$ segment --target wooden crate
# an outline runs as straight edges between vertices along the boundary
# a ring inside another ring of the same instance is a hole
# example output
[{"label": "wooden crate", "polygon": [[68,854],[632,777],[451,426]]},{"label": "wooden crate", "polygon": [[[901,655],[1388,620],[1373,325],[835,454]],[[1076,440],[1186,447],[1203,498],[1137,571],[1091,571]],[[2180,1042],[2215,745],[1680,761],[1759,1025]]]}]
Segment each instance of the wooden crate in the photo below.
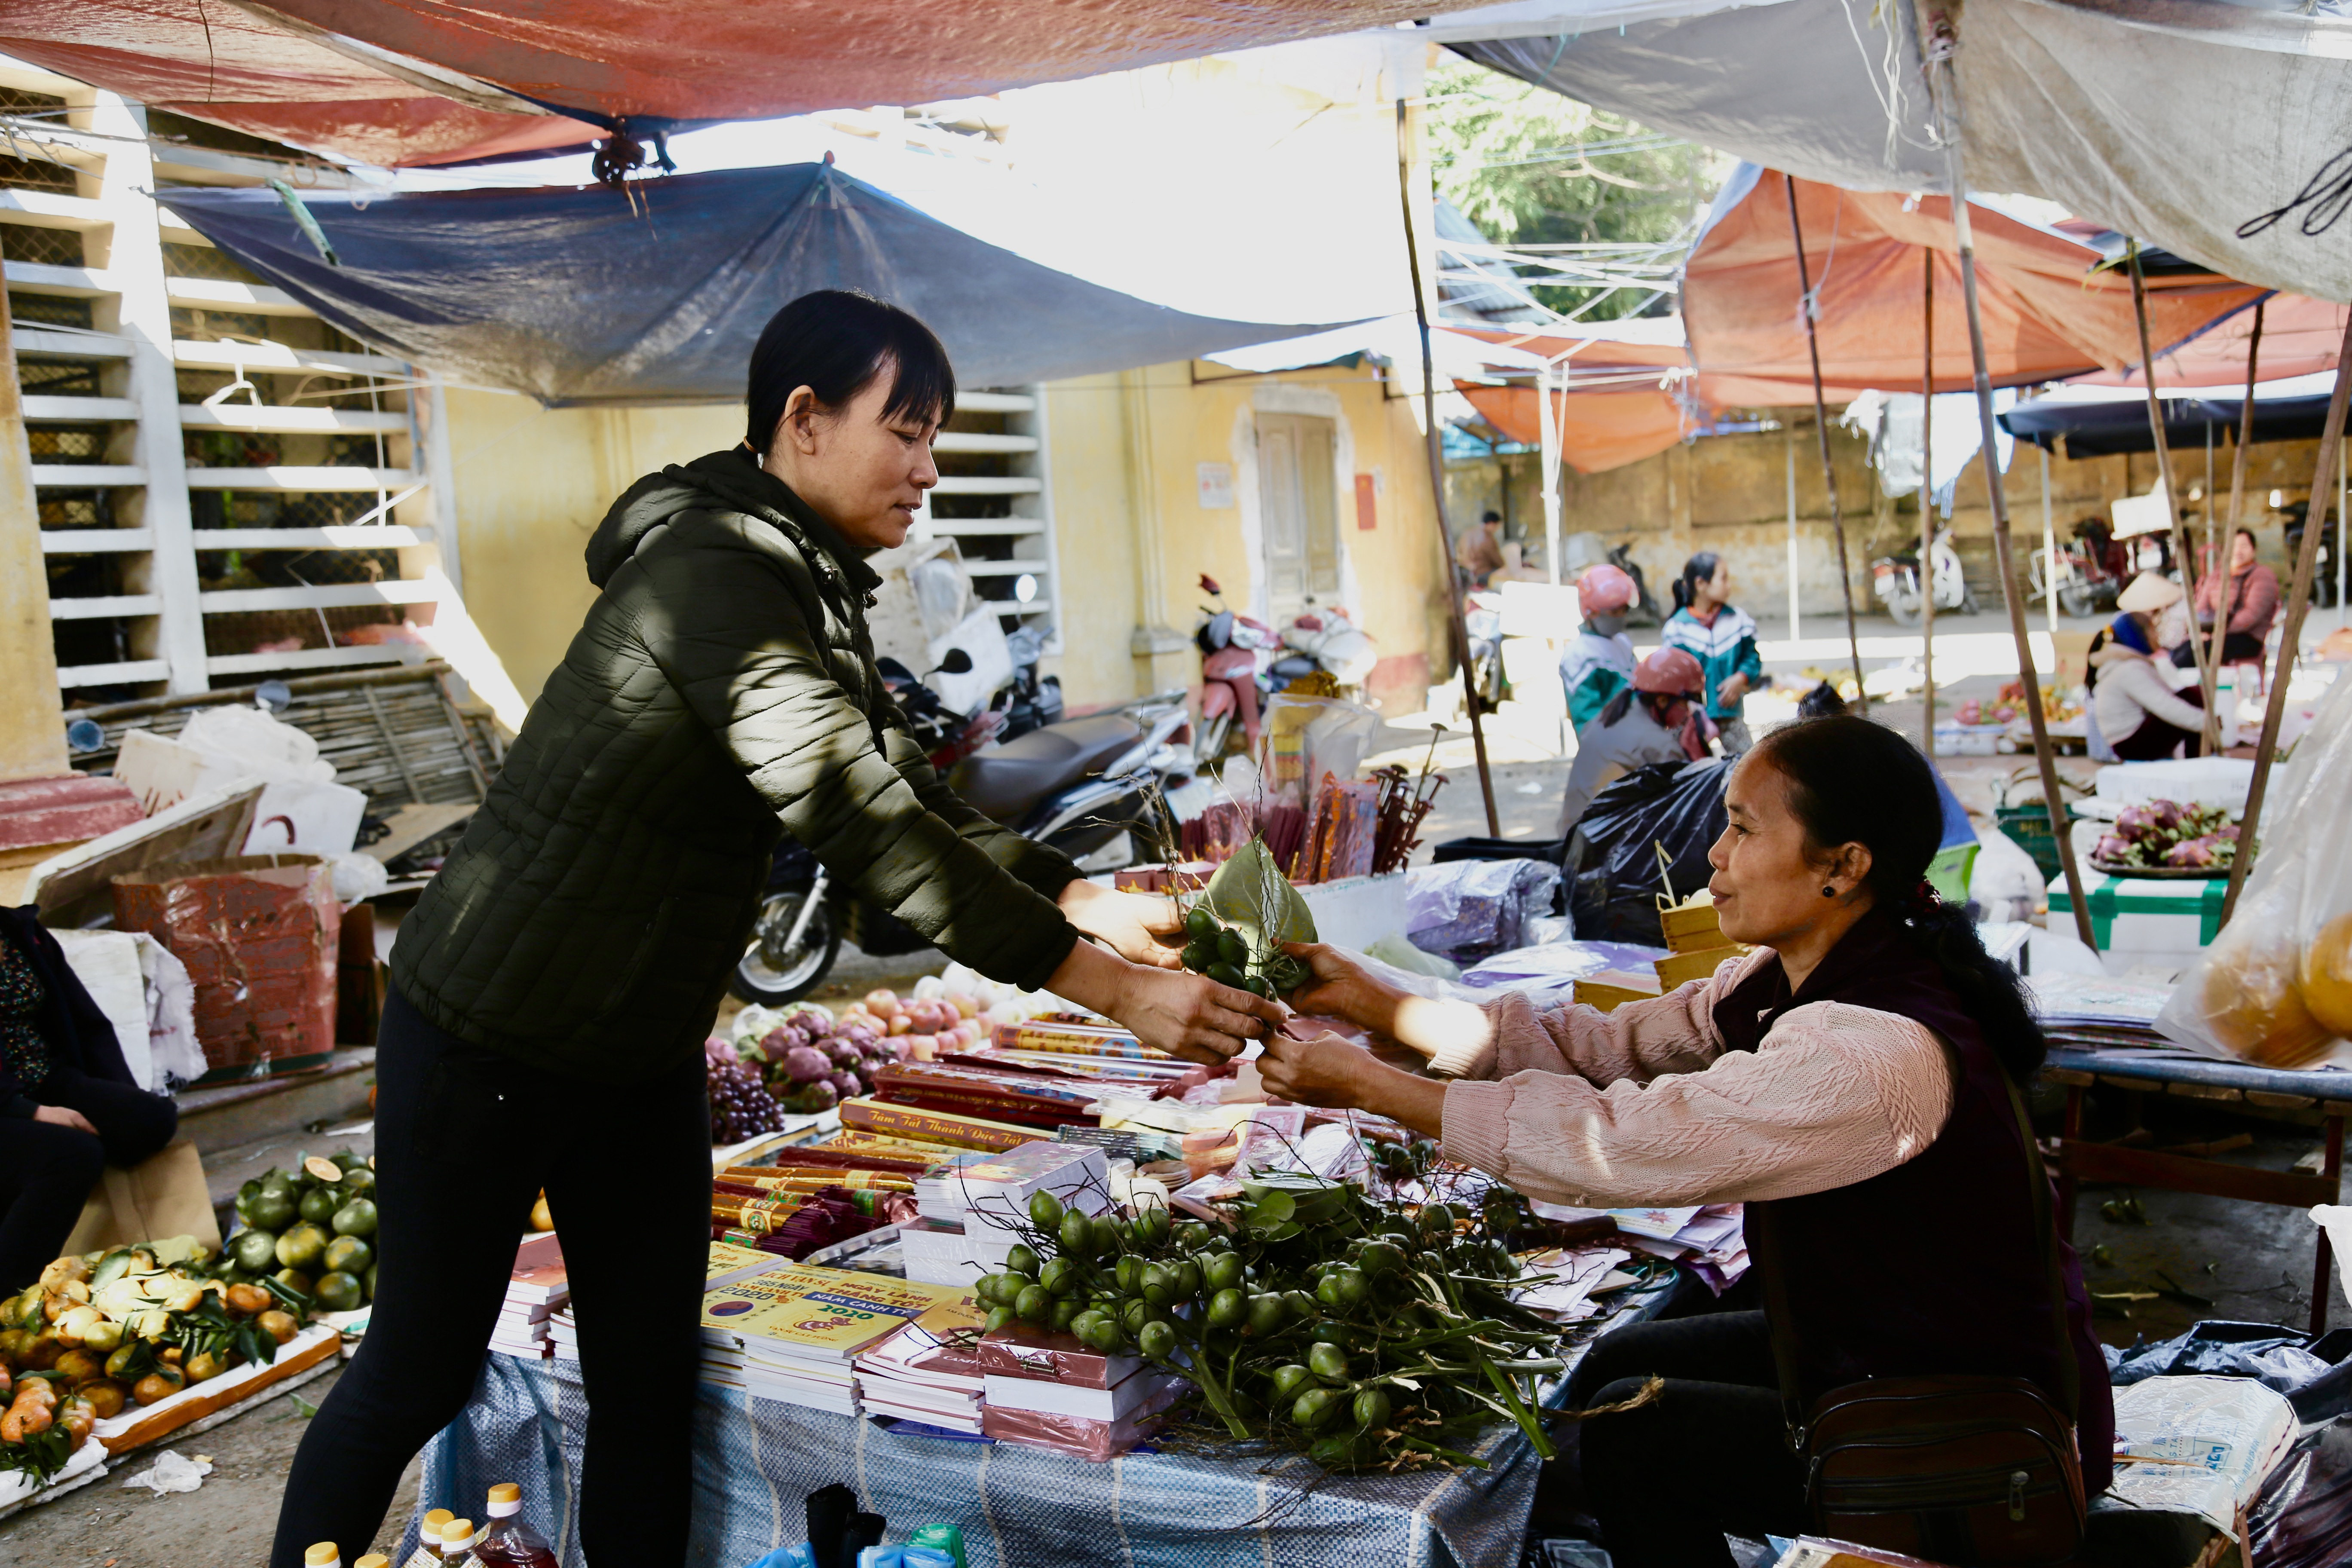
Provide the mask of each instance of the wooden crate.
[{"label": "wooden crate", "polygon": [[1720,931],[1718,911],[1711,904],[1684,906],[1661,911],[1661,921],[1666,945],[1677,954],[1712,950],[1724,946],[1725,941]]},{"label": "wooden crate", "polygon": [[1676,952],[1671,956],[1654,961],[1662,991],[1670,991],[1692,980],[1709,977],[1723,962],[1744,954],[1749,950],[1738,944],[1728,944],[1702,950]]},{"label": "wooden crate", "polygon": [[100,1424],[93,1435],[111,1457],[140,1448],[282,1387],[339,1354],[341,1336],[335,1330],[314,1325],[284,1347],[271,1366],[242,1378],[228,1374],[186,1389],[151,1407],[128,1407],[122,1415]]},{"label": "wooden crate", "polygon": [[1573,996],[1574,1002],[1592,1006],[1605,1014],[1628,1002],[1651,999],[1662,994],[1655,976],[1631,971],[1603,971],[1574,981]]}]

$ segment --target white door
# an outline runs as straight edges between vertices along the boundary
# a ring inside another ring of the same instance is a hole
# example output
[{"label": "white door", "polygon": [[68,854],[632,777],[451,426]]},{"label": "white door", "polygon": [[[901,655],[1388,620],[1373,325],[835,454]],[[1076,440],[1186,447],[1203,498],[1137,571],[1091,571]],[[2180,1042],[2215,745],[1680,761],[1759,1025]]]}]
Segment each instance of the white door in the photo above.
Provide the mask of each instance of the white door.
[{"label": "white door", "polygon": [[1338,522],[1334,484],[1334,425],[1328,418],[1292,415],[1260,414],[1257,417],[1260,499],[1270,613],[1277,627],[1312,604],[1329,602],[1339,593]]}]

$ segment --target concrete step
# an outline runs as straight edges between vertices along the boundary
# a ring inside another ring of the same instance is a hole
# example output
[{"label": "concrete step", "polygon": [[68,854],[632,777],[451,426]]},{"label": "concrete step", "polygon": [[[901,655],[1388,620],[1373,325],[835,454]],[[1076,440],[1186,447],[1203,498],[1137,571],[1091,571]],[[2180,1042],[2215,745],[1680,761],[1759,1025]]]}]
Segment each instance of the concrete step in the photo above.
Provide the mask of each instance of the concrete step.
[{"label": "concrete step", "polygon": [[305,1154],[331,1155],[346,1149],[369,1159],[375,1153],[373,1123],[362,1113],[348,1121],[333,1121],[317,1131],[303,1129],[277,1132],[239,1146],[204,1154],[207,1192],[226,1236],[235,1221],[234,1200],[245,1182],[262,1177],[273,1167],[291,1171]]}]

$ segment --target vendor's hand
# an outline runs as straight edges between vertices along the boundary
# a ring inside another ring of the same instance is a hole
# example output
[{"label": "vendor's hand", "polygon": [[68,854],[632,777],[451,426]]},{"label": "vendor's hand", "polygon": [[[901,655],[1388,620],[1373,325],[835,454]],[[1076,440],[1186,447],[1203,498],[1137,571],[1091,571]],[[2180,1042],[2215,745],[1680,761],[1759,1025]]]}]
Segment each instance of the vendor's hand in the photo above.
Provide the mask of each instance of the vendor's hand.
[{"label": "vendor's hand", "polygon": [[35,1111],[33,1120],[95,1135],[98,1131],[81,1113],[68,1107],[41,1105]]},{"label": "vendor's hand", "polygon": [[1066,917],[1081,931],[1102,940],[1121,956],[1135,963],[1172,970],[1181,968],[1181,951],[1184,942],[1181,910],[1171,898],[1108,889],[1080,877],[1066,886],[1056,900]]},{"label": "vendor's hand", "polygon": [[1363,1049],[1336,1035],[1327,1034],[1305,1041],[1277,1035],[1255,1063],[1267,1094],[1284,1100],[1328,1109],[1360,1109],[1383,1115],[1432,1136],[1441,1133],[1444,1085],[1380,1062]]},{"label": "vendor's hand", "polygon": [[1186,1060],[1218,1065],[1239,1052],[1251,1041],[1270,1037],[1284,1019],[1283,1010],[1274,1002],[1180,969],[1169,971],[1132,964],[1081,941],[1049,978],[1048,990],[1119,1022],[1142,1042]]},{"label": "vendor's hand", "polygon": [[1325,943],[1285,943],[1285,951],[1306,964],[1312,978],[1289,994],[1290,1005],[1300,1013],[1343,1019],[1383,1035],[1393,1035],[1396,1007],[1404,993],[1372,975],[1359,963]]}]

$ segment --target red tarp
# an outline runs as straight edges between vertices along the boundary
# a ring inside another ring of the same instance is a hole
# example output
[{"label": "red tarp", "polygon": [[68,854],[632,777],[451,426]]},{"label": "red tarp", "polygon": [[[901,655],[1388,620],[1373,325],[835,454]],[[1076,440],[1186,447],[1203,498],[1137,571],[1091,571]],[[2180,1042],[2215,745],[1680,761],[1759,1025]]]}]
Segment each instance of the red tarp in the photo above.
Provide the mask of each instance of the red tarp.
[{"label": "red tarp", "polygon": [[440,67],[526,100],[596,117],[688,121],[765,118],[846,106],[924,103],[1294,39],[1380,26],[1428,12],[1428,0],[746,0],[695,6],[670,0],[11,0],[0,18],[0,51],[162,108],[299,146],[382,164],[433,163],[577,142],[593,133],[574,121],[481,107],[438,93],[425,76],[371,49]]},{"label": "red tarp", "polygon": [[[2347,307],[2292,294],[2275,294],[2263,302],[2263,334],[2259,348],[2258,375],[2265,382],[2334,370],[2346,331]],[[2161,387],[2243,387],[2255,311],[2246,308],[2157,358],[2157,384]],[[2138,385],[2137,365],[2126,372],[2105,372],[2078,379],[2090,384]]]},{"label": "red tarp", "polygon": [[[1935,254],[1934,386],[1943,392],[1969,390],[1973,374],[1956,240],[1947,196],[1850,192],[1801,179],[1795,183],[1810,276],[1818,292],[1817,320],[1824,394],[1834,404],[1873,388],[1892,392],[1921,390],[1926,255]],[[1687,258],[1682,306],[1704,402],[1714,407],[1802,405],[1813,397],[1784,174],[1760,170],[1744,194],[1734,189]],[[2129,279],[2120,268],[2094,274],[2100,252],[1971,203],[1981,313],[1990,376],[1998,385],[2037,383],[2137,363],[2139,356]],[[2147,279],[2151,341],[2161,350],[2263,296],[2256,287],[2200,273]]]},{"label": "red tarp", "polygon": [[[1670,388],[1672,373],[1688,367],[1687,348],[1679,341],[1657,342],[1496,330],[1453,328],[1465,334],[1566,363],[1571,385],[1553,394],[1563,462],[1580,473],[1591,474],[1632,463],[1672,447],[1685,432],[1685,411]],[[1516,442],[1535,447],[1540,441],[1540,412],[1533,385],[1489,386],[1457,381],[1456,387],[1492,426]],[[1596,328],[1599,331],[1633,324],[1610,323]]]}]

